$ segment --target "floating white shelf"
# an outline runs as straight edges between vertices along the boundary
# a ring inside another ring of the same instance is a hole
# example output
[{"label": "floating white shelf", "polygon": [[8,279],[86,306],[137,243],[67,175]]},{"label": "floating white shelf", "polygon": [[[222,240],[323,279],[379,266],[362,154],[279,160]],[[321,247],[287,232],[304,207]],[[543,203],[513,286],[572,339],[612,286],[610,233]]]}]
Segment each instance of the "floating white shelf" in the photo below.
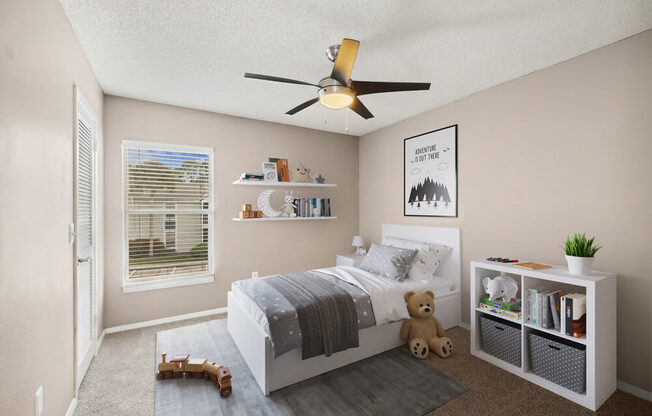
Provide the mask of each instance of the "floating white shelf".
[{"label": "floating white shelf", "polygon": [[271,217],[255,218],[245,219],[237,218],[233,218],[233,221],[242,222],[249,222],[272,221],[291,221],[314,220],[327,220],[336,219],[339,217],[333,216],[328,217]]},{"label": "floating white shelf", "polygon": [[338,184],[325,184],[313,183],[291,182],[282,182],[260,181],[247,181],[237,180],[232,183],[235,185],[251,186],[268,187],[306,187],[319,188],[336,187]]}]

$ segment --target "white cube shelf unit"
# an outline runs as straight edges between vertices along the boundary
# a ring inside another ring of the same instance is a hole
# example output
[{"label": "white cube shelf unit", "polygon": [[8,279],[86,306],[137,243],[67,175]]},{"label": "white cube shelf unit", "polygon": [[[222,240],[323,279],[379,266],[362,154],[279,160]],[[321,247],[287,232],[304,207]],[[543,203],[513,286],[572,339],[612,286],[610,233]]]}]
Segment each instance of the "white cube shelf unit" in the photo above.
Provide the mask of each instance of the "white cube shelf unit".
[{"label": "white cube shelf unit", "polygon": [[[540,270],[530,270],[503,263],[498,263],[483,260],[471,262],[471,286],[470,290],[471,320],[471,353],[476,356],[585,407],[595,411],[616,391],[617,373],[616,356],[617,326],[616,274],[593,271],[591,275],[581,276],[570,274],[565,266],[556,266]],[[530,362],[528,339],[528,333],[533,331],[543,332],[558,338],[584,345],[586,349],[586,391],[581,395],[533,373]],[[545,329],[525,322],[527,305],[523,298],[528,288],[547,287],[551,289],[561,289],[568,293],[586,293],[586,336],[581,338],[573,338],[553,329]],[[499,359],[481,349],[480,318],[483,314],[495,316],[508,322],[513,322],[519,325],[521,330],[521,367],[515,366]],[[481,282],[484,277],[494,277],[503,273],[515,279],[519,285],[518,297],[522,300],[523,321],[516,321],[488,311],[479,307],[480,299],[485,293]]]}]

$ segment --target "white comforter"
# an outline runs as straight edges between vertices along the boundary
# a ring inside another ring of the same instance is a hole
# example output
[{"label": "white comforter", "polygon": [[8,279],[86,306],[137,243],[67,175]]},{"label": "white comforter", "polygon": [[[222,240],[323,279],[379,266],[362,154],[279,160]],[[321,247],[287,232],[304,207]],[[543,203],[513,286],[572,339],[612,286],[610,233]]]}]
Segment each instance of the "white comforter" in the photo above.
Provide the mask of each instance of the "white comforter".
[{"label": "white comforter", "polygon": [[[410,318],[404,300],[404,293],[410,290],[417,292],[431,289],[435,294],[448,292],[452,286],[452,282],[446,279],[438,277],[431,281],[415,281],[408,279],[402,282],[398,282],[378,276],[355,267],[339,266],[315,270],[329,274],[358,286],[369,295],[377,326]],[[256,303],[237,286],[237,282],[233,282],[231,291],[239,300],[246,313],[269,335],[269,324],[265,314]]]},{"label": "white comforter", "polygon": [[339,266],[337,267],[319,269],[316,271],[332,275],[358,287],[368,294],[370,298],[374,315],[376,321],[376,325],[381,325],[400,320],[409,319],[408,311],[404,299],[404,294],[406,291],[402,283],[385,278],[380,277],[356,267]]}]

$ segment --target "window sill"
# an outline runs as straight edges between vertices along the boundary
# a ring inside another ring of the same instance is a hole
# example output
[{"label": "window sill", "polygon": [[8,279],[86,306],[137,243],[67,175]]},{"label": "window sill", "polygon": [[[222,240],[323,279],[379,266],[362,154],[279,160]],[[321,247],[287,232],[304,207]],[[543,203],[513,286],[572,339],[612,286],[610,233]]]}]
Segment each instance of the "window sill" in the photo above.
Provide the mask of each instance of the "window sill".
[{"label": "window sill", "polygon": [[123,293],[128,293],[163,289],[186,286],[209,283],[214,283],[214,274],[205,274],[203,275],[177,277],[171,277],[156,279],[138,281],[126,282],[123,285]]}]

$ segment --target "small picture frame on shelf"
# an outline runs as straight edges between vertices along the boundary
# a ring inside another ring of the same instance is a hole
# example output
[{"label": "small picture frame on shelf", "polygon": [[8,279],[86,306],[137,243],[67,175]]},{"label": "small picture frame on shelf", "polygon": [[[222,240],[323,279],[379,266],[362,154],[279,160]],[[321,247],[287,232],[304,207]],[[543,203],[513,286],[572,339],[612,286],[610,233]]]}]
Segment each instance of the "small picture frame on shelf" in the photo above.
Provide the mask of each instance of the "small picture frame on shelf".
[{"label": "small picture frame on shelf", "polygon": [[262,162],[262,170],[264,177],[264,181],[269,182],[276,182],[278,181],[277,172],[277,167],[276,163],[272,162]]}]

